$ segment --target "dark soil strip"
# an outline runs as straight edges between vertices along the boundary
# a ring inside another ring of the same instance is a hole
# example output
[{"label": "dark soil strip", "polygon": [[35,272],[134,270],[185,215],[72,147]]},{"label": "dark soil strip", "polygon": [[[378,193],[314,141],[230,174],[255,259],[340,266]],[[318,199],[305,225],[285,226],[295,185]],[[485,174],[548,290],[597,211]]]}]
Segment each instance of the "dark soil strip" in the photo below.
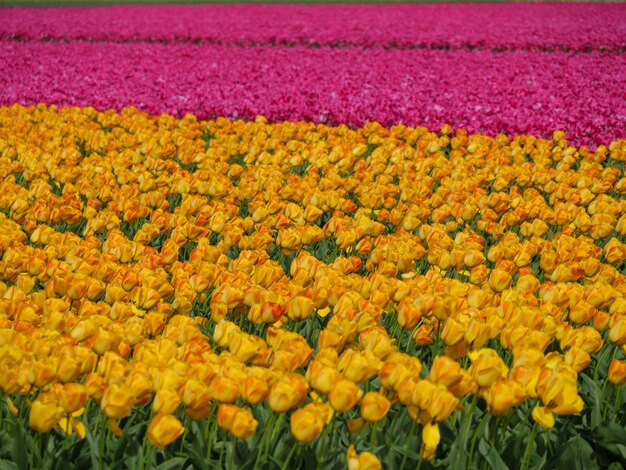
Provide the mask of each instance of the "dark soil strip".
[{"label": "dark soil strip", "polygon": [[588,53],[613,53],[622,54],[626,52],[626,45],[616,46],[588,46],[580,48],[573,48],[563,45],[544,46],[540,45],[531,45],[522,47],[509,45],[497,46],[490,46],[483,43],[465,43],[461,44],[439,43],[398,43],[394,41],[383,44],[363,44],[346,41],[310,41],[305,39],[256,41],[250,40],[231,42],[213,38],[173,38],[169,39],[141,38],[137,37],[108,39],[104,38],[75,36],[70,38],[47,36],[38,39],[25,35],[0,33],[0,41],[54,43],[67,43],[80,42],[126,44],[140,43],[170,45],[182,45],[186,44],[233,47],[302,47],[340,49],[345,48],[376,49],[418,50],[465,51],[490,51],[494,53],[515,52],[552,53],[556,52],[581,54]]}]

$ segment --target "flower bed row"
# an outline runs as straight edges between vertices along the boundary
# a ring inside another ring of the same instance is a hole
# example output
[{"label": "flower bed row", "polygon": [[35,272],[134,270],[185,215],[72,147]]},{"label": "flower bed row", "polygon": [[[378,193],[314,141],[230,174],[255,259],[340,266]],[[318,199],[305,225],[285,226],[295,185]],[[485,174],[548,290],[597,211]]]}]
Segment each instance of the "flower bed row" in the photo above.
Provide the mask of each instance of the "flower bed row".
[{"label": "flower bed row", "polygon": [[7,105],[45,103],[60,105],[94,106],[100,110],[133,106],[150,113],[167,112],[180,117],[189,112],[203,118],[219,116],[254,118],[259,113],[273,121],[302,119],[359,126],[368,121],[378,121],[385,125],[400,123],[438,128],[446,122],[473,132],[518,134],[525,133],[549,137],[554,129],[562,129],[574,144],[595,146],[626,135],[626,103],[624,99],[626,56],[610,54],[555,54],[514,53],[418,51],[287,48],[233,48],[217,46],[134,44],[52,44],[0,42],[0,61],[11,65],[0,73],[0,103]]},{"label": "flower bed row", "polygon": [[618,4],[602,5],[577,4],[557,5],[397,5],[391,8],[380,5],[232,5],[135,7],[42,9],[11,9],[0,18],[0,37],[17,37],[24,39],[44,40],[53,38],[116,41],[140,40],[187,41],[201,40],[220,43],[257,43],[338,45],[403,47],[474,48],[559,50],[563,49],[579,51],[604,49],[615,50],[626,48],[626,25],[620,20],[626,16],[626,6]]},{"label": "flower bed row", "polygon": [[261,116],[253,122],[148,116],[130,108],[100,113],[91,108],[0,107],[0,392],[0,458],[30,468],[54,461],[85,467],[179,467],[280,468],[316,461],[321,468],[371,468],[460,467],[563,468],[575,461],[586,468],[624,463],[626,356],[626,140],[591,150],[569,146],[560,131],[547,140],[525,135],[488,137],[444,126],[437,134],[421,128],[372,124],[356,129],[297,122],[270,124]]}]

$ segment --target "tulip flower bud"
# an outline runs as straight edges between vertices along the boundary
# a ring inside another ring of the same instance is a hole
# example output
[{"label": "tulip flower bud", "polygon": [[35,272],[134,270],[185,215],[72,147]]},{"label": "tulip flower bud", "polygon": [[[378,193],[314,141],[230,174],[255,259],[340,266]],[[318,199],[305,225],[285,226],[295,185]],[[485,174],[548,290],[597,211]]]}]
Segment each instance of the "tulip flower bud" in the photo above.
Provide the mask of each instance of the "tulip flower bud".
[{"label": "tulip flower bud", "polygon": [[266,399],[269,393],[269,386],[266,380],[253,376],[249,376],[244,383],[242,398],[247,402],[253,405],[257,405]]},{"label": "tulip flower bud", "polygon": [[626,345],[626,316],[619,316],[617,320],[613,324],[609,331],[609,340],[615,344],[619,346]]},{"label": "tulip flower bud", "polygon": [[107,385],[102,376],[94,373],[90,373],[86,378],[85,384],[88,393],[91,398],[98,403],[99,403],[103,396],[107,388]]},{"label": "tulip flower bud", "polygon": [[420,451],[420,455],[427,460],[431,460],[434,456],[439,443],[441,438],[440,435],[439,425],[436,423],[428,423],[423,426],[422,432],[422,443]]},{"label": "tulip flower bud", "polygon": [[92,346],[93,351],[97,354],[102,356],[106,351],[111,351],[118,347],[122,339],[120,335],[107,330],[101,327],[96,330],[94,337],[94,342]]},{"label": "tulip flower bud", "polygon": [[369,392],[364,395],[361,404],[361,415],[366,421],[375,422],[379,421],[385,417],[391,405],[388,399],[378,392]]},{"label": "tulip flower bud", "polygon": [[218,407],[217,417],[219,426],[227,431],[235,437],[239,439],[245,439],[252,436],[255,432],[258,424],[249,410],[238,407],[234,405],[227,404],[223,404]]},{"label": "tulip flower bud", "polygon": [[612,383],[618,386],[626,383],[626,361],[622,360],[614,359],[611,363],[609,367],[608,374],[608,380]]},{"label": "tulip flower bud", "polygon": [[229,377],[216,375],[212,380],[209,386],[209,391],[211,398],[222,403],[233,403],[240,397],[240,388],[238,382]]},{"label": "tulip flower bud", "polygon": [[66,383],[60,389],[59,394],[59,404],[66,414],[74,413],[84,406],[88,398],[88,391],[84,384],[77,383]]},{"label": "tulip flower bud", "polygon": [[39,400],[36,400],[31,403],[29,421],[31,427],[35,430],[42,433],[46,433],[53,429],[56,426],[63,415],[63,409],[59,407],[56,403],[45,403]]},{"label": "tulip flower bud", "polygon": [[310,298],[302,296],[297,296],[290,301],[287,307],[287,314],[289,319],[293,321],[300,321],[305,319],[312,313],[315,308],[315,304]]},{"label": "tulip flower bud", "polygon": [[508,372],[508,368],[497,354],[496,352],[490,349],[485,348],[478,351],[471,352],[469,356],[472,362],[469,371],[473,378],[480,387],[488,387],[497,380],[501,378],[505,378]]},{"label": "tulip flower bud", "polygon": [[382,364],[379,359],[374,356],[372,352],[367,350],[362,353],[351,349],[345,351],[340,358],[336,368],[344,375],[344,377],[356,383],[360,383],[364,382],[376,374]]},{"label": "tulip flower bud", "polygon": [[275,383],[271,387],[268,399],[268,404],[273,411],[280,413],[285,412],[299,405],[306,399],[306,395],[308,391],[308,385],[305,378],[298,374],[292,373],[283,376]]},{"label": "tulip flower bud", "polygon": [[133,403],[133,399],[126,387],[118,384],[112,384],[105,391],[101,401],[101,406],[102,410],[109,418],[118,419],[124,418],[130,414]]},{"label": "tulip flower bud", "polygon": [[181,422],[174,416],[170,414],[157,414],[154,417],[149,426],[147,433],[150,443],[156,447],[163,448],[174,441],[183,434],[184,428]]},{"label": "tulip flower bud", "polygon": [[509,409],[520,404],[526,399],[526,395],[523,390],[520,384],[511,380],[506,381],[502,380],[494,383],[486,390],[485,397],[489,411],[495,416],[501,416],[507,413]]},{"label": "tulip flower bud", "polygon": [[321,417],[308,409],[302,408],[297,410],[291,415],[290,422],[290,426],[291,432],[299,442],[309,442],[317,438],[323,429],[325,424]]},{"label": "tulip flower bud", "polygon": [[451,346],[461,342],[464,338],[466,331],[466,326],[452,318],[448,318],[446,321],[442,331],[441,337],[443,342],[447,345]]},{"label": "tulip flower bud", "polygon": [[564,358],[564,362],[573,368],[576,372],[580,372],[586,368],[589,364],[591,362],[591,358],[589,353],[578,347],[574,346],[566,351]]},{"label": "tulip flower bud", "polygon": [[336,382],[329,395],[329,402],[333,409],[339,412],[343,412],[347,411],[356,405],[360,400],[364,392],[352,381],[347,379],[341,379]]},{"label": "tulip flower bud", "polygon": [[152,406],[153,411],[157,414],[173,414],[181,403],[180,397],[176,391],[169,389],[161,389],[156,392]]},{"label": "tulip flower bud", "polygon": [[397,319],[399,327],[405,330],[411,330],[415,327],[422,316],[422,312],[420,310],[409,298],[405,298],[400,303],[398,307],[398,315]]},{"label": "tulip flower bud", "polygon": [[358,455],[353,445],[350,445],[348,450],[347,455],[348,470],[381,470],[382,466],[380,462],[377,457],[373,454],[369,452],[363,452]]},{"label": "tulip flower bud", "polygon": [[532,416],[534,420],[544,428],[549,429],[553,427],[555,423],[554,416],[550,410],[545,407],[537,406],[532,410]]},{"label": "tulip flower bud", "polygon": [[448,388],[459,382],[463,378],[462,371],[460,364],[447,356],[437,356],[434,360],[429,375],[429,379],[435,383],[440,384]]},{"label": "tulip flower bud", "polygon": [[502,292],[510,287],[512,283],[512,276],[507,272],[500,269],[494,269],[491,274],[489,278],[489,287],[494,291],[499,293]]}]

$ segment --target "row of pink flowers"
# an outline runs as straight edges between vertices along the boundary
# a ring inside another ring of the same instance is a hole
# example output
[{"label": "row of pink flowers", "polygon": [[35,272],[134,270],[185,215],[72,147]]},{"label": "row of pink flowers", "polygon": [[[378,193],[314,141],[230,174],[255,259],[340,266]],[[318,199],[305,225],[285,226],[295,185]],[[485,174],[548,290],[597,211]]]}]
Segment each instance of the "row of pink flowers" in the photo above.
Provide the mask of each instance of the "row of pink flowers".
[{"label": "row of pink flowers", "polygon": [[308,120],[359,125],[368,120],[390,125],[401,123],[426,126],[435,130],[445,123],[475,132],[519,134],[526,133],[549,137],[555,129],[563,129],[574,144],[592,146],[626,136],[626,55],[595,53],[584,54],[511,52],[496,54],[487,51],[455,52],[416,50],[281,48],[237,48],[218,46],[88,43],[51,43],[0,41],[0,63],[11,64],[0,72],[0,105],[44,103],[62,105],[93,106],[100,109],[134,106],[149,113],[194,114],[202,118],[218,116],[251,118],[261,113],[272,120]]},{"label": "row of pink flowers", "polygon": [[78,39],[115,41],[144,40],[173,42],[199,40],[216,43],[257,43],[377,46],[416,46],[442,48],[473,48],[563,50],[623,50],[626,46],[626,4],[559,4],[445,5],[395,5],[391,8],[383,5],[224,5],[147,7],[141,6],[47,9],[20,8],[4,10],[0,18],[0,37],[28,40],[61,39]]}]

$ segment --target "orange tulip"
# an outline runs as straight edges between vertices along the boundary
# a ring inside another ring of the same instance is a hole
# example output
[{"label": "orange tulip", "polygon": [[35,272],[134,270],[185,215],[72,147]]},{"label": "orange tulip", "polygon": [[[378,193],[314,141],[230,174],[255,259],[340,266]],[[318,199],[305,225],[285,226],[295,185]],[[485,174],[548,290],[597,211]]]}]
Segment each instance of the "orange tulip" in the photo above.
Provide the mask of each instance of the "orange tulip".
[{"label": "orange tulip", "polygon": [[217,417],[219,426],[226,430],[235,437],[239,439],[246,439],[250,437],[255,433],[258,423],[254,418],[252,414],[249,410],[237,407],[238,406],[227,404],[223,404],[218,408]]},{"label": "orange tulip", "polygon": [[608,380],[612,383],[616,385],[623,385],[626,381],[626,361],[614,359],[611,363],[609,367],[608,374]]}]

